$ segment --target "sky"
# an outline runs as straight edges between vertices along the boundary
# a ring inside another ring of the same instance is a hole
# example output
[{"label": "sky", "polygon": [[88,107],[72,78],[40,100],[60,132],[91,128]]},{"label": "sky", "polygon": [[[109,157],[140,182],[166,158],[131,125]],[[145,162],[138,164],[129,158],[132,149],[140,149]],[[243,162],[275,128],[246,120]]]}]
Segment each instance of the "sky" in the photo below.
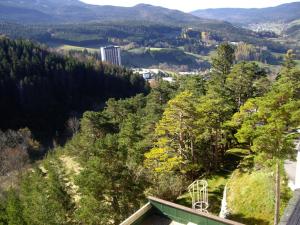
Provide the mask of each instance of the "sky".
[{"label": "sky", "polygon": [[92,4],[99,5],[104,5],[127,6],[133,6],[140,3],[144,3],[159,6],[161,6],[173,9],[177,9],[183,11],[188,12],[199,9],[212,8],[222,8],[226,7],[243,8],[260,8],[272,6],[276,6],[284,3],[295,2],[298,0],[81,0],[81,1]]}]

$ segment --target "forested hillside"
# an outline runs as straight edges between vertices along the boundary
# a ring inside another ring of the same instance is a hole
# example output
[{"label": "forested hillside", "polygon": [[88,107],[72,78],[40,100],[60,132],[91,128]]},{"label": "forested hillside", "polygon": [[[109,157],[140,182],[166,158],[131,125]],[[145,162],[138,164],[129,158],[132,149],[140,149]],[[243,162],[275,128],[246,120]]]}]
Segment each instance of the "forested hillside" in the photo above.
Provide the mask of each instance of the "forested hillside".
[{"label": "forested hillside", "polygon": [[1,110],[0,129],[16,129],[27,127],[39,138],[52,138],[64,131],[66,126],[66,121],[71,118],[80,116],[82,112],[87,110],[98,109],[102,107],[106,100],[112,97],[117,98],[129,97],[139,93],[147,93],[147,86],[143,79],[126,69],[103,64],[97,61],[93,60],[82,62],[74,58],[60,55],[51,52],[45,48],[27,41],[14,41],[4,37],[0,37],[0,92]]},{"label": "forested hillside", "polygon": [[126,19],[125,21],[96,22],[90,23],[58,24],[24,24],[16,23],[0,20],[0,32],[13,38],[20,38],[33,39],[44,43],[51,42],[60,42],[67,44],[73,44],[78,43],[90,45],[100,44],[104,44],[110,41],[120,41],[120,45],[124,42],[132,42],[140,44],[144,43],[146,47],[148,42],[150,45],[153,41],[158,42],[158,37],[163,41],[168,41],[173,45],[177,42],[176,38],[180,36],[183,27],[193,27],[197,30],[211,32],[219,36],[219,38],[231,38],[232,40],[240,38],[242,40],[247,38],[251,40],[258,37],[254,32],[241,28],[235,27],[228,23],[218,22],[219,21],[213,23],[205,22],[197,24],[190,23],[182,24],[175,23],[171,24],[165,23],[160,23],[156,21],[152,21],[142,20],[138,21]]},{"label": "forested hillside", "polygon": [[[4,193],[0,206],[0,223],[5,224],[31,225],[50,224],[64,224],[117,225],[143,204],[147,195],[152,195],[174,201],[183,194],[190,183],[199,178],[209,179],[217,174],[223,174],[237,169],[233,179],[241,173],[241,178],[252,175],[250,182],[256,174],[264,174],[262,182],[272,181],[282,165],[282,160],[293,156],[294,149],[293,138],[289,133],[300,124],[300,71],[295,68],[294,55],[290,50],[285,58],[285,62],[276,80],[271,80],[266,72],[254,63],[244,62],[234,63],[234,48],[225,42],[219,46],[216,53],[212,58],[212,70],[208,77],[196,76],[184,77],[173,83],[159,82],[153,87],[148,95],[139,94],[131,98],[119,100],[111,99],[107,101],[104,110],[85,112],[80,123],[80,129],[64,147],[57,148],[31,170],[26,171],[20,181],[19,187]],[[243,199],[230,199],[232,217],[239,221],[245,221],[249,224],[271,224],[274,216],[266,213],[274,211],[275,205],[273,200],[259,208],[251,208],[251,219],[240,203],[258,204],[264,200],[242,195]],[[279,200],[280,196],[272,189],[267,191],[273,199]],[[219,199],[210,197],[210,206],[220,205]],[[256,186],[248,186],[248,192],[256,193]],[[281,202],[284,207],[288,198],[282,198]],[[269,216],[260,219],[261,211]],[[219,186],[218,192],[222,192],[225,186]],[[277,181],[286,186],[283,179]],[[280,194],[285,195],[284,187]]]},{"label": "forested hillside", "polygon": [[213,19],[221,19],[232,23],[237,24],[247,25],[257,23],[265,23],[269,22],[276,23],[286,23],[300,18],[300,14],[299,12],[300,6],[300,2],[294,2],[292,3],[283,4],[278,6],[259,9],[259,8],[246,9],[236,8],[231,8],[209,9],[197,10],[192,12],[192,14],[198,16],[202,18]]},{"label": "forested hillside", "polygon": [[213,19],[217,19],[221,18],[223,20],[239,26],[245,27],[251,30],[258,31],[269,35],[270,38],[279,38],[280,42],[288,44],[293,48],[298,47],[299,33],[300,5],[299,1],[280,5],[274,7],[260,8],[229,8],[207,9],[202,9],[191,12],[194,15],[198,16],[202,18]]}]

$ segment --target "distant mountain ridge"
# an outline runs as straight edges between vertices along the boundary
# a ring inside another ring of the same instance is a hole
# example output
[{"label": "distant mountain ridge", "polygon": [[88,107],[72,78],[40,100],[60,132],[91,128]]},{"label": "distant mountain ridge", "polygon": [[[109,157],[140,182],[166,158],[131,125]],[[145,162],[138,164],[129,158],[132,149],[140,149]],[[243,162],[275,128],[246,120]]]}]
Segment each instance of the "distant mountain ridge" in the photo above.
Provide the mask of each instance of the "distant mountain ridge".
[{"label": "distant mountain ridge", "polygon": [[184,12],[147,4],[139,4],[133,7],[105,6],[93,5],[87,4],[78,0],[0,0],[0,23],[9,23],[37,25],[43,25],[76,24],[82,24],[79,26],[84,27],[86,23],[92,23],[127,24],[141,24],[146,23],[179,27],[192,27],[200,30],[217,33],[226,40],[242,40],[250,36],[257,36],[248,30],[233,26],[232,24],[220,20],[204,19],[198,17]]},{"label": "distant mountain ridge", "polygon": [[248,9],[238,8],[228,8],[210,9],[198,10],[191,12],[191,14],[202,18],[211,19],[216,19],[230,22],[236,24],[247,25],[255,23],[260,23],[277,22],[286,23],[290,22],[294,20],[300,19],[300,2],[289,3],[280,5],[275,7],[261,8],[252,8]]},{"label": "distant mountain ridge", "polygon": [[182,12],[178,10],[173,10],[161,7],[144,4],[140,4],[133,7],[103,6],[92,5],[84,3],[78,0],[4,0],[0,0],[0,20],[10,21],[20,23],[72,23],[113,21],[128,20],[141,20],[159,23],[170,23],[174,24],[183,23],[190,23],[207,22],[207,19],[200,19],[197,17],[187,13]]},{"label": "distant mountain ridge", "polygon": [[[156,32],[164,38],[172,36],[172,42],[178,42],[177,38],[185,28],[191,28],[198,32],[209,32],[220,40],[238,42],[242,41],[263,46],[267,46],[271,49],[277,49],[282,47],[263,38],[255,32],[251,31],[221,20],[200,18],[191,14],[176,10],[145,4],[141,4],[131,7],[107,6],[90,5],[78,0],[0,0],[0,33],[16,38],[32,38],[44,42],[59,42],[65,39],[70,45],[76,42],[93,44],[111,37],[113,32],[115,38],[122,40],[136,35],[135,40],[139,38],[139,42],[144,41],[145,31],[144,29],[153,31],[152,27],[156,27]],[[164,31],[171,27],[176,28],[176,35],[165,34]],[[129,33],[125,29],[134,29],[133,33]],[[138,37],[140,29],[142,30],[143,36]],[[161,30],[158,30],[159,26]]]}]

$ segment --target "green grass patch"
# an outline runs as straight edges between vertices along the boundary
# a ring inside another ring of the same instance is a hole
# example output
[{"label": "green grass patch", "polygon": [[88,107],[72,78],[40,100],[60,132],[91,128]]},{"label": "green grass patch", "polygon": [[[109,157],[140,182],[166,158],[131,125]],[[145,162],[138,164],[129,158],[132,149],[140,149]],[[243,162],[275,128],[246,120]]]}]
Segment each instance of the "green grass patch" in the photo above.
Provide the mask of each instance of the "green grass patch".
[{"label": "green grass patch", "polygon": [[[240,162],[247,154],[247,150],[235,148],[236,149],[232,149],[225,154],[223,163],[222,170],[213,174],[209,176],[204,177],[203,179],[207,180],[208,184],[208,196],[209,206],[208,211],[215,215],[219,215],[220,212],[224,189],[231,176],[232,172],[236,169]],[[177,203],[190,207],[192,206],[192,201],[188,191],[181,196],[177,199]]]},{"label": "green grass patch", "polygon": [[130,53],[137,54],[142,54],[146,52],[146,48],[134,48],[127,51]]},{"label": "green grass patch", "polygon": [[[225,173],[221,173],[213,175],[207,178],[206,179],[208,183],[208,196],[209,206],[208,211],[213,214],[215,215],[219,215],[221,204],[221,203],[223,196],[223,192],[226,184],[230,176],[230,173],[224,172]],[[190,194],[187,192],[181,196],[177,199],[177,203],[189,207],[193,206],[192,205],[192,200]]]},{"label": "green grass patch", "polygon": [[129,52],[137,54],[142,54],[146,52],[146,51],[155,52],[161,51],[164,50],[173,50],[170,48],[156,48],[152,47],[150,48],[146,47],[143,47],[139,48],[133,48],[127,51]]},{"label": "green grass patch", "polygon": [[190,55],[194,57],[199,59],[203,59],[203,57],[201,55],[189,52],[186,52],[185,50],[185,54]]},{"label": "green grass patch", "polygon": [[135,49],[131,49],[128,51],[122,51],[122,61],[125,66],[132,67],[157,67],[161,65],[161,64],[165,64],[165,69],[173,70],[171,68],[176,68],[187,67],[183,70],[190,70],[195,69],[204,68],[208,67],[208,62],[200,61],[199,58],[189,54],[187,54],[183,51],[176,49],[170,49],[166,48],[153,50],[153,48],[149,49],[150,48],[137,48]]},{"label": "green grass patch", "polygon": [[159,51],[165,49],[163,48],[155,48],[151,47],[150,50],[151,51]]},{"label": "green grass patch", "polygon": [[94,48],[89,48],[77,46],[67,45],[62,45],[57,48],[60,49],[67,51],[74,50],[78,51],[82,51],[86,50],[91,53],[98,52],[100,52],[100,49]]},{"label": "green grass patch", "polygon": [[297,68],[300,68],[300,60],[296,60],[294,61],[298,64],[296,64]]},{"label": "green grass patch", "polygon": [[[274,186],[275,186],[274,173],[271,171],[266,169],[258,170],[259,171],[254,170],[247,172],[241,172],[241,170],[236,170],[233,174],[227,185],[228,189],[227,199],[228,205],[230,212],[229,218],[249,225],[269,225],[273,224],[274,208],[275,197]],[[287,204],[287,203],[291,196],[291,191],[287,187],[287,183],[285,177],[283,176],[281,184],[281,213],[282,213]]]}]

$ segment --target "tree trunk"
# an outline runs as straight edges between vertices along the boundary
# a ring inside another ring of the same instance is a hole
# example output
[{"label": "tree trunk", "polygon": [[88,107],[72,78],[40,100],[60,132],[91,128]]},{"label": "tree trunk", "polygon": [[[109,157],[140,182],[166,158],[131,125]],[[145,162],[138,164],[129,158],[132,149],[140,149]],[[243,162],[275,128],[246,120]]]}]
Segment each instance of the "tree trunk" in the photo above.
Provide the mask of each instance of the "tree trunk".
[{"label": "tree trunk", "polygon": [[182,130],[183,116],[182,112],[180,112],[179,117],[179,152],[180,156],[183,156],[184,143],[184,139]]},{"label": "tree trunk", "polygon": [[120,216],[121,212],[120,214],[120,209],[118,201],[116,196],[113,196],[112,199],[112,207],[116,213],[117,217],[116,215],[114,222],[115,225],[119,225],[121,223]]},{"label": "tree trunk", "polygon": [[191,143],[190,148],[191,146],[191,151],[192,163],[194,164],[195,163],[194,150],[193,138],[191,138]]},{"label": "tree trunk", "polygon": [[276,172],[275,189],[275,210],[274,221],[274,225],[277,225],[279,223],[280,211],[280,175],[279,166],[279,162],[277,162],[276,167]]},{"label": "tree trunk", "polygon": [[241,101],[241,95],[239,95],[238,100],[238,108],[239,110],[242,104]]}]

